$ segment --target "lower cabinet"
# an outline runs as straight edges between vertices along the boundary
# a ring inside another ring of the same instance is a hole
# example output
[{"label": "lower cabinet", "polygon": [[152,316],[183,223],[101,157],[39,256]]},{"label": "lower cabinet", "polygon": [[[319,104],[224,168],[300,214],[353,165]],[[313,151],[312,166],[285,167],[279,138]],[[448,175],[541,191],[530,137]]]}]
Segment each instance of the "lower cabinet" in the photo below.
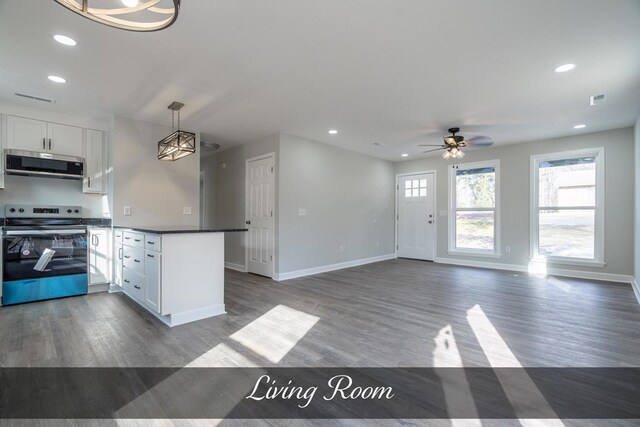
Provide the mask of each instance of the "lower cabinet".
[{"label": "lower cabinet", "polygon": [[110,229],[104,228],[88,228],[89,241],[88,254],[89,286],[106,284],[110,283],[111,274],[110,273],[110,264],[109,260],[111,251],[110,250]]},{"label": "lower cabinet", "polygon": [[157,313],[161,311],[161,253],[159,245],[158,236],[139,233],[116,231],[116,239],[114,256],[116,260],[115,283],[118,284],[118,275],[120,270],[121,286],[126,294],[149,309]]},{"label": "lower cabinet", "polygon": [[122,274],[123,272],[123,245],[116,240],[114,247],[115,248],[114,255],[114,278],[113,283],[121,287],[123,286]]}]

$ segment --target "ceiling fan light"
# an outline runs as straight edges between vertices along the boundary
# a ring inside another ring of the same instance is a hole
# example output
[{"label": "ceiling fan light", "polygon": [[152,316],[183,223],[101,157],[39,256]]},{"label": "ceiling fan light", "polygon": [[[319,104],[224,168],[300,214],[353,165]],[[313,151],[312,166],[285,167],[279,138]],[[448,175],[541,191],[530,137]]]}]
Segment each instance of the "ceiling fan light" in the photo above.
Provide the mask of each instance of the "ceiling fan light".
[{"label": "ceiling fan light", "polygon": [[[122,0],[121,2],[125,7],[119,7],[103,8],[100,1],[94,0],[54,0],[60,5],[84,17],[108,26],[131,31],[146,32],[161,30],[170,26],[176,21],[180,6],[181,0],[171,0],[172,5],[165,7],[158,7],[159,1],[147,1],[142,3],[138,0]],[[152,19],[141,19],[139,12],[143,12],[148,17],[152,17]]]},{"label": "ceiling fan light", "polygon": [[460,158],[460,159],[465,157],[465,155],[464,151],[460,150],[458,152],[458,156],[456,157]]},{"label": "ceiling fan light", "polygon": [[450,158],[451,156],[450,152],[447,150],[442,153],[442,158],[446,160]]}]

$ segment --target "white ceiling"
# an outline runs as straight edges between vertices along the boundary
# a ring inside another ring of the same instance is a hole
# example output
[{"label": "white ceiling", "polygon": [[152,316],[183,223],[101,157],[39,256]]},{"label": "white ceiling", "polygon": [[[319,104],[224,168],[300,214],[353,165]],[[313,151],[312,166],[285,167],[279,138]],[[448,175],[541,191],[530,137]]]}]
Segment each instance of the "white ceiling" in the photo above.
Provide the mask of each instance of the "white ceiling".
[{"label": "white ceiling", "polygon": [[[184,0],[177,22],[168,29],[154,33],[132,33],[103,26],[72,13],[50,0],[0,0],[0,96],[20,103],[13,93],[19,91],[57,99],[54,108],[69,112],[114,114],[166,124],[171,123],[167,106],[172,100],[184,101],[183,127],[203,132],[206,139],[218,142],[225,148],[282,131],[396,161],[404,151],[414,158],[422,153],[417,143],[437,143],[448,127],[460,125],[463,135],[482,134],[491,136],[499,144],[525,141],[631,126],[640,111],[640,1],[636,0],[275,0]],[[57,32],[74,37],[79,44],[72,49],[58,44],[50,37]],[[554,74],[553,67],[569,62],[578,64],[574,72]],[[606,93],[607,103],[590,108],[589,95]],[[68,82],[58,86],[45,78],[49,73],[64,76]],[[572,130],[576,123],[588,123],[586,130]],[[332,127],[340,131],[336,136],[327,134]]]}]

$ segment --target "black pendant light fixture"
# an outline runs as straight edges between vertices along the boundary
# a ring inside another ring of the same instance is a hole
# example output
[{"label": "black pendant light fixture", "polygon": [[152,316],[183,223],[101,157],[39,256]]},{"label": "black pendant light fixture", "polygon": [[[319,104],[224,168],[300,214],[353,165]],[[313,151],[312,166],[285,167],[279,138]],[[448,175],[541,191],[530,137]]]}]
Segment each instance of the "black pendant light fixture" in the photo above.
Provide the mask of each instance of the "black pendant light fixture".
[{"label": "black pendant light fixture", "polygon": [[[188,132],[180,130],[180,110],[185,104],[175,101],[167,107],[172,111],[172,133],[168,136],[158,142],[158,160],[174,161],[195,153],[196,149],[196,137],[195,133]],[[174,127],[175,121],[174,121],[176,111],[178,116],[177,127]]]},{"label": "black pendant light fixture", "polygon": [[99,23],[113,27],[130,31],[145,32],[157,31],[168,27],[176,21],[180,6],[181,0],[61,0],[53,0],[64,7],[80,15]]}]

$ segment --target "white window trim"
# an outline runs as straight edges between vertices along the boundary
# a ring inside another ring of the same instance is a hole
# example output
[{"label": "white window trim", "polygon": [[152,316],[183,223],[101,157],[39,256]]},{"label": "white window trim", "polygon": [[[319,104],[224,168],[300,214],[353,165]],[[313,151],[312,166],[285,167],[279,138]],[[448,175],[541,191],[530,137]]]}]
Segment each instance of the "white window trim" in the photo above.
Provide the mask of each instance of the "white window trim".
[{"label": "white window trim", "polygon": [[[581,266],[602,267],[606,266],[604,255],[604,233],[605,195],[604,146],[594,148],[536,155],[531,155],[530,168],[530,257],[532,262],[552,263]],[[540,161],[549,161],[591,156],[595,157],[596,171],[596,205],[594,210],[595,214],[594,259],[587,259],[539,255],[538,250],[539,221],[538,212],[538,183],[539,179],[538,174]]]},{"label": "white window trim", "polygon": [[[501,258],[500,232],[501,228],[500,211],[500,159],[452,165],[449,169],[449,183],[448,188],[449,198],[448,233],[448,254],[453,255],[496,258]],[[456,171],[462,169],[473,169],[493,166],[495,170],[495,209],[485,208],[475,208],[467,210],[494,210],[494,250],[489,250],[456,248]]]}]

